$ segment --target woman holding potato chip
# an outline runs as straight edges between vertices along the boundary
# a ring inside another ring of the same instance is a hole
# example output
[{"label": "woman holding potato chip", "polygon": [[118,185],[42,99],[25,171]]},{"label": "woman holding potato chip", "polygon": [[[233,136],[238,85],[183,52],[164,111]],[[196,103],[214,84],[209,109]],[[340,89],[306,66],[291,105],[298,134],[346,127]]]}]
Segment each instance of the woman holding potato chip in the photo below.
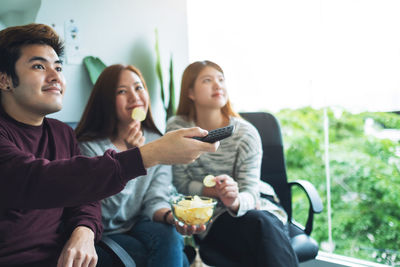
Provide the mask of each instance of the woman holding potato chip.
[{"label": "woman holding potato chip", "polygon": [[[188,260],[183,252],[183,238],[178,232],[191,234],[206,230],[204,226],[198,228],[176,225],[169,206],[169,187],[172,183],[171,167],[166,165],[158,165],[147,169],[148,174],[129,181],[121,192],[102,201],[102,220],[105,234],[118,243],[132,256],[137,266],[189,266]],[[107,67],[100,76],[93,89],[91,96],[80,123],[76,131],[82,154],[89,156],[103,155],[105,151],[111,149],[118,152],[125,151],[133,147],[141,147],[146,143],[159,139],[161,135],[154,122],[151,113],[149,95],[146,84],[140,71],[133,66],[117,64]],[[115,121],[114,129],[107,126],[110,121]],[[95,130],[94,125],[99,125]]]},{"label": "woman holding potato chip", "polygon": [[280,206],[259,197],[260,175],[262,152],[261,140],[256,128],[244,120],[232,109],[226,88],[224,74],[220,66],[210,61],[199,61],[191,64],[185,69],[182,78],[180,98],[177,115],[169,120],[167,124],[167,131],[196,126],[210,131],[219,128],[233,125],[235,130],[232,136],[220,141],[220,146],[217,152],[202,155],[193,163],[173,166],[173,182],[179,192],[187,196],[204,196],[218,199],[213,221],[207,228],[206,232],[199,235],[200,242],[208,243],[222,254],[243,266],[298,266],[297,257],[291,246],[286,227],[287,217],[285,212]]}]

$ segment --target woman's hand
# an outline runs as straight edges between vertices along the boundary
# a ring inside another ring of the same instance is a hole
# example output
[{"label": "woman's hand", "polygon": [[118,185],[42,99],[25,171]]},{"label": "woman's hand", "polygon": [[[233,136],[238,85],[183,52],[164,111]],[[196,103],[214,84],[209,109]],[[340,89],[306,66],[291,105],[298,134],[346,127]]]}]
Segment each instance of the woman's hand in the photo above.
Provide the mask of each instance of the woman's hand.
[{"label": "woman's hand", "polygon": [[195,226],[194,225],[192,226],[180,223],[181,222],[175,221],[175,225],[176,229],[180,234],[184,235],[188,235],[198,234],[205,231],[206,230],[206,226],[205,225]]},{"label": "woman's hand", "polygon": [[199,227],[187,225],[179,222],[174,219],[173,215],[171,210],[164,208],[161,209],[157,211],[156,211],[153,217],[154,220],[157,221],[172,225],[174,225],[176,229],[180,234],[184,235],[188,235],[197,234],[202,232],[206,230],[206,227],[203,225],[197,226]]},{"label": "woman's hand", "polygon": [[239,197],[238,199],[239,192],[238,185],[236,181],[234,179],[227,175],[223,174],[215,177],[216,183],[215,187],[215,191],[218,197],[223,203],[225,206],[235,212],[239,209]]},{"label": "woman's hand", "polygon": [[93,231],[89,228],[84,226],[79,226],[72,232],[71,236],[65,245],[60,255],[58,260],[57,267],[95,267],[97,263],[98,258],[95,250],[94,241],[94,235]]},{"label": "woman's hand", "polygon": [[134,121],[129,125],[130,127],[129,132],[128,130],[127,136],[124,141],[125,141],[128,147],[128,148],[135,147],[139,147],[143,146],[145,141],[145,136],[144,138],[143,133],[140,128],[141,124],[140,122]]}]

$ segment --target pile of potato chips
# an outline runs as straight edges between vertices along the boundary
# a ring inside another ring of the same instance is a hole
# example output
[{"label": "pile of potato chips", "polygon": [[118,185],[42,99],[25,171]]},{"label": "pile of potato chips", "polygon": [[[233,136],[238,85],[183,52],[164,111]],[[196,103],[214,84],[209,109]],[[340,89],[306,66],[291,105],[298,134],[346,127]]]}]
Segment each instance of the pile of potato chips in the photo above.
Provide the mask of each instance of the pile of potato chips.
[{"label": "pile of potato chips", "polygon": [[215,200],[211,199],[212,198],[203,199],[197,196],[191,197],[185,197],[184,199],[180,200],[173,204],[174,214],[178,220],[188,225],[195,225],[206,224],[212,217],[215,204]]}]

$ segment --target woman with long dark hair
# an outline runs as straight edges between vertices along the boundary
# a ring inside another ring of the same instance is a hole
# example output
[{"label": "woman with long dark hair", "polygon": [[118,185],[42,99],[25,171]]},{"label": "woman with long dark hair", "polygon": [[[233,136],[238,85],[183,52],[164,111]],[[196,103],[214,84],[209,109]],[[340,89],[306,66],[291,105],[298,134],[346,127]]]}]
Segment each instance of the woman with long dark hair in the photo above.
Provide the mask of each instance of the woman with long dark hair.
[{"label": "woman with long dark hair", "polygon": [[[158,165],[147,169],[147,175],[141,176],[128,182],[123,191],[102,201],[102,218],[105,234],[121,245],[132,257],[135,261],[137,266],[189,266],[188,261],[183,251],[183,238],[176,230],[184,234],[189,234],[203,231],[206,227],[194,228],[182,227],[175,223],[169,205],[169,192],[171,184],[171,167],[166,165]],[[82,154],[89,156],[103,155],[106,150],[125,151],[132,147],[140,147],[144,144],[160,138],[161,134],[154,122],[152,117],[148,90],[144,79],[140,71],[135,66],[118,64],[107,67],[100,75],[95,85],[76,132]],[[144,120],[140,121],[131,114],[135,110],[146,115]]]}]

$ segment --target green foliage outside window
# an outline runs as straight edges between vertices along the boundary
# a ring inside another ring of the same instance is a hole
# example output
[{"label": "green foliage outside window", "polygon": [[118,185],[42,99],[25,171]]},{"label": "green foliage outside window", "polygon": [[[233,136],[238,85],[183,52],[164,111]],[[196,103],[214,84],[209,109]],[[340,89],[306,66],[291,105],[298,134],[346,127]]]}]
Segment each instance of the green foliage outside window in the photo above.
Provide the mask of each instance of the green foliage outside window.
[{"label": "green foliage outside window", "polygon": [[[332,216],[332,235],[335,246],[334,253],[400,267],[400,142],[387,139],[381,139],[364,133],[364,126],[367,118],[372,118],[382,128],[400,129],[400,115],[393,113],[376,113],[368,112],[357,114],[329,109],[328,114],[329,120],[331,192]],[[326,183],[324,157],[323,110],[317,110],[309,108],[294,110],[282,110],[276,114],[281,124],[285,148],[286,162],[289,180],[304,179],[308,180],[315,185],[324,203],[324,212],[315,216],[314,227],[312,235],[320,244],[328,239],[328,227],[326,201]],[[294,191],[295,205],[308,205],[307,201]],[[307,214],[294,214],[294,218],[299,222],[304,224]],[[303,210],[298,207],[294,207],[294,211]]]}]

